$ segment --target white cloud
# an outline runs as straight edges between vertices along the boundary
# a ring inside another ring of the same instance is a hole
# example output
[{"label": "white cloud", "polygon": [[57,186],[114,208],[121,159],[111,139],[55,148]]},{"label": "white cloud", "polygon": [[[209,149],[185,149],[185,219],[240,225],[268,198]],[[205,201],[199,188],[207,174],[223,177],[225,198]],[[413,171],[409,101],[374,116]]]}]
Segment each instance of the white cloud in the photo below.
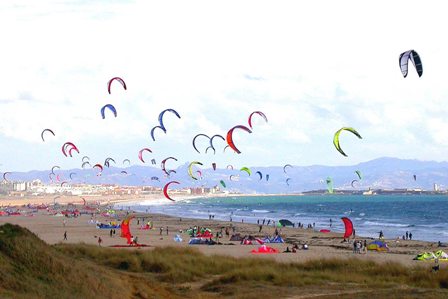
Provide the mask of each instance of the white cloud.
[{"label": "white cloud", "polygon": [[[158,158],[175,153],[181,162],[195,158],[213,161],[226,165],[232,162],[248,165],[301,164],[350,164],[381,156],[413,157],[424,159],[444,159],[445,139],[443,118],[448,109],[445,100],[448,93],[444,76],[446,65],[444,57],[448,46],[442,37],[447,24],[442,7],[410,1],[381,2],[369,5],[356,2],[254,1],[237,2],[181,1],[41,1],[37,3],[12,1],[0,3],[0,26],[4,43],[1,51],[0,94],[0,140],[25,147],[32,143],[37,147],[33,167],[44,168],[61,158],[59,151],[63,142],[72,140],[88,154],[104,160],[106,154],[133,158],[141,147],[150,146]],[[270,122],[257,121],[253,134],[235,136],[243,155],[223,154],[200,156],[191,147],[191,138],[198,133],[225,135],[228,129],[237,124],[247,124],[247,116],[254,110],[264,111]],[[407,79],[403,78],[398,66],[398,54],[413,47],[421,55],[425,73],[419,79],[412,68]],[[349,155],[347,160],[336,152],[331,142],[333,133],[342,126],[355,126],[364,138],[344,138],[344,148]],[[156,125],[159,112],[167,108],[175,108],[183,118],[167,118],[168,133],[159,135],[155,144],[149,137],[150,129]],[[41,129],[53,128],[57,136],[46,144],[55,156],[38,160],[43,150],[40,138]],[[27,170],[31,165],[9,156],[10,152],[0,149],[5,167]],[[114,85],[110,96],[105,83],[113,76],[121,76],[129,86],[127,92]],[[118,109],[118,118],[101,119],[99,109],[109,102]],[[78,167],[78,160],[72,159],[64,165]]]}]

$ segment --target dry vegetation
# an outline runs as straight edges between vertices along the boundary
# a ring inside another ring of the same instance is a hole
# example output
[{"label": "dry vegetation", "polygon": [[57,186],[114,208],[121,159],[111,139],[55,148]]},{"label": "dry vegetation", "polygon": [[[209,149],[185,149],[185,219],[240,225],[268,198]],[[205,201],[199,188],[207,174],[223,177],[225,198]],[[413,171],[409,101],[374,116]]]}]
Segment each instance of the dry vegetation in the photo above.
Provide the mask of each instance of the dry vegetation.
[{"label": "dry vegetation", "polygon": [[86,245],[47,245],[30,232],[18,226],[6,224],[0,227],[0,298],[224,298],[323,298],[367,298],[372,296],[392,298],[448,298],[448,270],[444,269],[434,274],[427,267],[410,268],[394,263],[379,265],[374,263],[357,260],[346,260],[326,259],[299,264],[295,263],[283,264],[269,260],[253,258],[239,259],[220,256],[208,257],[193,249],[157,248],[150,250],[134,250],[103,248]]}]

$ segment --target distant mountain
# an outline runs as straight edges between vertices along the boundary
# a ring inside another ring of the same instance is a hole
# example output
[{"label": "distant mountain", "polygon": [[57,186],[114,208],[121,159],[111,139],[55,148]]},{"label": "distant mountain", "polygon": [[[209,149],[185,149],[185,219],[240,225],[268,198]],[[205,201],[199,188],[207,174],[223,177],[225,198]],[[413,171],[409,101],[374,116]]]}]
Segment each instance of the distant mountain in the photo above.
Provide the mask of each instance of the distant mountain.
[{"label": "distant mountain", "polygon": [[[411,160],[383,157],[351,166],[325,166],[319,165],[287,167],[284,172],[283,166],[263,167],[250,167],[251,175],[236,168],[232,170],[226,169],[194,168],[194,174],[199,180],[192,179],[188,174],[188,163],[180,166],[168,178],[159,167],[145,166],[132,166],[125,168],[105,167],[101,175],[97,169],[83,169],[55,170],[55,175],[51,175],[54,183],[61,183],[65,180],[68,184],[75,183],[131,185],[147,185],[162,187],[166,182],[173,180],[180,181],[181,185],[173,185],[173,187],[212,187],[216,185],[220,186],[220,179],[225,182],[227,190],[248,193],[293,193],[326,188],[326,180],[328,176],[332,178],[335,189],[347,189],[358,190],[371,188],[376,189],[385,189],[404,188],[432,190],[435,183],[445,189],[448,185],[448,162],[442,162]],[[38,179],[46,183],[50,182],[50,170],[44,171],[14,172],[8,175],[8,180],[27,181]],[[360,170],[361,178],[359,180],[356,170]],[[353,183],[354,188],[350,185],[353,180],[358,180]],[[228,178],[233,174],[232,181]],[[261,172],[262,178],[257,172]],[[266,175],[270,177],[266,181]]]}]

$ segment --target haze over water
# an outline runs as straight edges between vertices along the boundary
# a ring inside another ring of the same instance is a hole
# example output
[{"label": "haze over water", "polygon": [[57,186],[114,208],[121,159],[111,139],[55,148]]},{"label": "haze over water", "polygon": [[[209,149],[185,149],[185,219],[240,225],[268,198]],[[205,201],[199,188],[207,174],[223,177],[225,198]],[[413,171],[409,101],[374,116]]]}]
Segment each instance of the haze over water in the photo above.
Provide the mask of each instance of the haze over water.
[{"label": "haze over water", "polygon": [[353,221],[357,235],[369,237],[378,237],[378,232],[382,229],[386,238],[395,238],[404,235],[406,231],[413,233],[413,239],[419,240],[447,242],[448,238],[448,225],[446,218],[448,211],[448,197],[441,195],[420,195],[416,196],[390,195],[364,196],[345,196],[333,195],[331,196],[302,196],[232,197],[204,198],[178,201],[174,204],[154,205],[149,205],[145,202],[133,207],[136,211],[159,213],[182,217],[208,219],[209,214],[214,214],[217,220],[228,220],[232,217],[233,222],[240,223],[242,218],[246,222],[256,223],[258,219],[274,220],[288,219],[295,223],[315,224],[317,230],[324,229],[330,229],[330,218],[333,222],[331,230],[337,232],[343,232],[344,228],[340,218],[346,216]]}]

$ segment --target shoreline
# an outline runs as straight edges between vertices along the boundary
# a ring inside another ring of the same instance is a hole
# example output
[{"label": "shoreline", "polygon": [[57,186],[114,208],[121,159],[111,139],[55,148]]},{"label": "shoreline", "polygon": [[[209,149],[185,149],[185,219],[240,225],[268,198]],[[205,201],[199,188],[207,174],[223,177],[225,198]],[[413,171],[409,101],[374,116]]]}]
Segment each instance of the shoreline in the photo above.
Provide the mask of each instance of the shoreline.
[{"label": "shoreline", "polygon": [[[84,243],[98,246],[98,236],[103,240],[102,246],[126,245],[126,239],[119,237],[120,233],[118,228],[115,235],[110,235],[110,229],[97,229],[91,220],[107,223],[112,222],[121,223],[128,212],[135,216],[130,225],[132,234],[138,237],[139,243],[150,245],[140,250],[151,250],[151,248],[171,246],[178,247],[193,247],[207,255],[216,255],[238,257],[270,258],[283,262],[299,262],[324,258],[357,259],[373,261],[381,263],[397,262],[409,266],[425,266],[431,264],[430,262],[415,261],[413,259],[418,253],[440,249],[448,251],[448,247],[438,248],[435,242],[401,240],[397,243],[393,240],[386,240],[389,246],[390,252],[381,252],[369,251],[365,254],[353,254],[353,239],[351,238],[349,243],[342,243],[342,233],[331,232],[323,233],[311,229],[286,227],[282,228],[264,225],[260,233],[258,224],[201,219],[173,217],[165,214],[145,213],[116,209],[112,217],[100,212],[94,216],[82,214],[78,217],[62,217],[50,214],[44,210],[39,210],[31,214],[15,216],[0,216],[0,224],[9,222],[27,228],[47,243],[51,244],[62,243]],[[251,235],[257,238],[263,238],[267,236],[274,236],[277,228],[285,243],[267,245],[279,250],[280,254],[266,255],[254,255],[249,252],[259,245],[240,245],[239,241],[229,241],[233,231],[242,235]],[[217,240],[223,245],[188,245],[190,237],[186,232],[189,228],[194,226],[210,228],[215,239],[216,233],[222,231],[222,237]],[[309,245],[309,250],[299,250],[295,253],[282,253],[286,248],[296,244],[301,245],[305,243]],[[149,221],[153,224],[153,229],[143,230],[141,226]],[[184,242],[176,242],[172,239],[178,234]],[[364,238],[359,236],[355,239],[370,242],[372,238]],[[230,230],[229,236],[225,236],[225,228]],[[64,232],[67,232],[68,240],[63,239]],[[51,207],[62,211],[65,207],[61,207]],[[27,211],[26,207],[20,206],[20,210]],[[98,206],[104,211],[105,206]],[[75,207],[82,209],[81,204]]]}]

